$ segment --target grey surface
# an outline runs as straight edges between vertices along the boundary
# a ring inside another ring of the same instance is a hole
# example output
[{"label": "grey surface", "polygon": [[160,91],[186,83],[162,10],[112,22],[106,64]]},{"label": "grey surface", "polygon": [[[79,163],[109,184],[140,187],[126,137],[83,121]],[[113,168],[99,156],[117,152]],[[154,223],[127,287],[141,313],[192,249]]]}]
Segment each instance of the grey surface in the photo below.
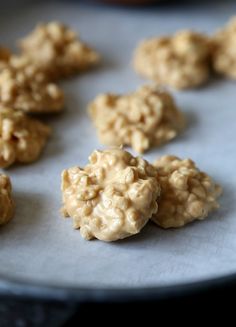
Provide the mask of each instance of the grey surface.
[{"label": "grey surface", "polygon": [[12,179],[17,210],[13,221],[0,230],[0,275],[57,285],[71,285],[87,287],[136,287],[166,285],[220,276],[236,271],[236,228],[235,181],[236,95],[234,82],[223,80],[213,80],[205,88],[175,94],[179,105],[188,117],[188,127],[181,137],[161,148],[153,150],[145,154],[145,158],[152,160],[161,155],[169,153],[194,159],[202,170],[209,172],[224,188],[224,194],[221,199],[221,209],[204,222],[194,223],[182,229],[164,231],[150,224],[145,227],[141,234],[123,241],[108,244],[98,241],[89,242],[82,239],[79,232],[72,229],[71,219],[62,219],[58,211],[61,205],[60,182],[60,172],[65,168],[78,164],[82,166],[87,162],[88,155],[96,148],[102,148],[97,139],[86,113],[86,105],[97,93],[106,91],[123,92],[130,91],[145,82],[134,73],[130,64],[132,52],[138,41],[149,36],[173,32],[178,29],[187,27],[211,33],[215,29],[224,24],[229,17],[236,12],[236,2],[225,2],[214,7],[208,3],[199,7],[163,7],[147,10],[129,10],[119,9],[79,7],[75,4],[58,4],[48,3],[28,6],[1,18],[0,25],[0,43],[13,46],[15,40],[29,31],[38,21],[56,19],[69,24],[76,30],[101,53],[104,59],[103,65],[99,68],[63,84],[67,99],[67,107],[64,113],[49,119],[54,129],[54,133],[44,154],[39,161],[31,165],[13,167],[7,170]]}]

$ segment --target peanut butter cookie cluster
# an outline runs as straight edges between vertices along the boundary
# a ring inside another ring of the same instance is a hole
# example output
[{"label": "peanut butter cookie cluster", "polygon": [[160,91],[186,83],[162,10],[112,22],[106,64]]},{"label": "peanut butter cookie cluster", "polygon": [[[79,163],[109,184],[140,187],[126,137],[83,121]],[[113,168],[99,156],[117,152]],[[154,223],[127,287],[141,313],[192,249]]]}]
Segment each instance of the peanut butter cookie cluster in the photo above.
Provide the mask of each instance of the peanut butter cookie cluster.
[{"label": "peanut butter cookie cluster", "polygon": [[29,58],[44,71],[45,74],[51,79],[58,79],[70,76],[82,71],[84,71],[97,64],[99,60],[99,54],[96,52],[86,44],[81,41],[74,31],[65,25],[58,22],[49,22],[51,23],[38,25],[29,35],[22,39],[19,43],[23,55]]},{"label": "peanut butter cookie cluster", "polygon": [[126,151],[117,148],[100,151],[94,151],[89,158],[89,163],[84,168],[76,167],[63,171],[62,175],[63,211],[64,215],[72,217],[75,228],[79,228],[82,236],[86,239],[96,238],[105,241],[113,241],[124,238],[138,233],[148,221],[152,214],[156,213],[158,207],[156,199],[160,192],[160,188],[158,183],[156,170],[146,161],[139,157],[134,157]]},{"label": "peanut butter cookie cluster", "polygon": [[208,36],[194,31],[188,30],[180,31],[173,35],[155,37],[142,41],[137,47],[134,54],[133,63],[136,72],[145,77],[152,80],[159,85],[169,86],[176,89],[184,89],[197,87],[206,83],[211,75],[213,71],[221,75],[223,75],[232,79],[236,79],[236,62],[235,58],[236,48],[236,17],[233,17],[224,28],[220,29],[212,36]]},{"label": "peanut butter cookie cluster", "polygon": [[134,59],[134,66],[136,71],[142,75],[154,81],[160,85],[167,85],[177,89],[183,89],[196,87],[205,83],[209,79],[210,71],[209,58],[210,60],[210,50],[208,38],[202,34],[187,30],[176,33],[174,36],[168,36],[153,38],[143,41],[138,47],[135,52]]},{"label": "peanut butter cookie cluster", "polygon": [[219,207],[217,200],[222,191],[221,187],[213,182],[210,176],[198,169],[193,161],[189,159],[182,160],[175,156],[166,155],[154,162],[154,165],[157,169],[159,182],[161,189],[161,195],[159,201],[159,208],[157,213],[153,215],[152,220],[160,226],[164,228],[177,227],[181,227],[188,223],[197,219],[201,220],[207,217],[209,213]]},{"label": "peanut butter cookie cluster", "polygon": [[22,112],[13,110],[14,109],[0,107],[0,167],[3,168],[9,167],[11,165],[16,162],[21,163],[29,163],[34,161],[38,158],[42,151],[51,132],[50,127],[38,120],[29,117]]},{"label": "peanut butter cookie cluster", "polygon": [[0,73],[0,105],[10,107],[17,110],[21,110],[28,113],[52,113],[61,111],[64,106],[64,93],[56,84],[49,82],[47,77],[38,66],[30,62],[27,58],[13,55],[1,70]]},{"label": "peanut butter cookie cluster", "polygon": [[185,125],[185,121],[184,116],[177,107],[171,95],[167,92],[159,89],[153,86],[143,86],[135,92],[126,95],[104,94],[97,97],[90,105],[88,109],[91,117],[98,132],[99,138],[101,142],[107,145],[129,145],[136,151],[141,153],[147,150],[151,147],[160,145],[167,142],[176,137]]},{"label": "peanut butter cookie cluster", "polygon": [[211,211],[219,207],[217,199],[221,193],[221,187],[215,183],[206,173],[200,171],[190,159],[182,160],[173,156],[163,156],[152,165],[140,157],[135,157],[120,148],[111,148],[103,151],[94,151],[89,158],[90,163],[83,168],[76,166],[62,172],[62,187],[63,205],[62,212],[64,216],[69,216],[73,218],[74,228],[80,229],[81,236],[88,240],[95,238],[105,241],[115,241],[139,233],[146,223],[151,219],[160,226],[165,228],[174,227],[180,227],[192,221],[205,219]]}]

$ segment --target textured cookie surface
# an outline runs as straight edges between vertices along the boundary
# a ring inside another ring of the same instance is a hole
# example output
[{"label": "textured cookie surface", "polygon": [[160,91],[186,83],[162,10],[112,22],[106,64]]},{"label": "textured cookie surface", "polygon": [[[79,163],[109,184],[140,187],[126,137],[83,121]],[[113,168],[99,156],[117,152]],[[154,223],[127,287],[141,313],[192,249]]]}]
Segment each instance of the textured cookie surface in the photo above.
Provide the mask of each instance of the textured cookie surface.
[{"label": "textured cookie surface", "polygon": [[51,131],[49,127],[43,123],[35,119],[29,117],[22,112],[7,108],[0,107],[0,167],[3,168],[7,167],[13,164],[14,162],[27,163],[34,161],[38,158],[44,147],[49,136]]},{"label": "textured cookie surface", "polygon": [[94,151],[89,158],[89,162],[83,169],[79,167],[74,167],[63,171],[62,176],[63,212],[65,216],[69,216],[73,218],[75,228],[79,228],[82,236],[86,239],[96,238],[105,241],[114,241],[120,239],[139,233],[152,215],[158,208],[156,200],[159,194],[160,190],[157,178],[156,169],[143,159],[138,157],[134,158],[131,154],[121,149],[116,148],[102,151]]},{"label": "textured cookie surface", "polygon": [[189,159],[182,160],[174,156],[163,156],[153,164],[158,170],[158,178],[161,188],[161,195],[158,202],[159,206],[158,213],[153,215],[152,220],[163,228],[180,227],[188,223],[197,219],[201,220],[207,217],[210,212],[219,207],[217,200],[222,191],[221,187],[213,182],[210,176],[198,169],[193,161]]},{"label": "textured cookie surface", "polygon": [[210,49],[208,40],[204,35],[187,30],[179,32],[173,36],[153,38],[143,41],[137,48],[134,55],[134,67],[137,72],[161,85],[167,85],[177,89],[193,88],[203,84],[209,79],[209,66]]},{"label": "textured cookie surface", "polygon": [[149,86],[143,86],[135,92],[125,95],[106,94],[100,95],[89,105],[89,113],[97,129],[99,138],[101,142],[107,145],[129,145],[136,151],[141,153],[153,146],[158,146],[169,141],[177,136],[177,135],[183,128],[185,124],[185,120],[183,115],[176,106],[174,101],[170,94],[162,90]]},{"label": "textured cookie surface", "polygon": [[9,107],[29,113],[52,113],[61,111],[64,106],[64,93],[56,84],[49,82],[46,76],[40,67],[33,64],[25,56],[12,56],[9,61],[0,71],[0,105]]},{"label": "textured cookie surface", "polygon": [[58,22],[50,22],[50,23],[38,25],[30,34],[19,42],[23,54],[27,56],[44,70],[49,79],[56,79],[66,77],[74,74],[80,71],[83,71],[95,65],[99,60],[99,55],[87,45],[80,40],[76,34],[68,27]]}]

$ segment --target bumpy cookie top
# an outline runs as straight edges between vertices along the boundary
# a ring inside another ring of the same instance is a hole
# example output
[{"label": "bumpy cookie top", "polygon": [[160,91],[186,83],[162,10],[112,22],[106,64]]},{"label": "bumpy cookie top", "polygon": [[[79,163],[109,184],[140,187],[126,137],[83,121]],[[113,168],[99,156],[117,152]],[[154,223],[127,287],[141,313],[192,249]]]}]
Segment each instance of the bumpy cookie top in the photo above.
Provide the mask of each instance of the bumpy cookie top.
[{"label": "bumpy cookie top", "polygon": [[16,162],[26,163],[31,162],[37,159],[41,152],[50,134],[50,128],[43,123],[35,119],[30,118],[22,112],[13,110],[14,109],[0,107],[0,167],[2,168],[7,167]]},{"label": "bumpy cookie top", "polygon": [[153,164],[158,170],[158,177],[161,187],[161,195],[159,201],[159,208],[158,213],[153,215],[152,220],[162,227],[166,228],[173,227],[180,227],[196,219],[203,219],[213,210],[219,207],[217,200],[222,191],[221,187],[213,182],[210,176],[205,173],[200,171],[192,160],[188,159],[181,160],[180,158],[173,156],[163,156]]},{"label": "bumpy cookie top", "polygon": [[12,56],[10,60],[0,71],[0,105],[9,107],[31,113],[40,113],[57,112],[62,110],[64,106],[64,93],[58,86],[52,83],[48,82],[46,75],[42,71],[40,67],[33,64],[25,57],[21,56]]},{"label": "bumpy cookie top", "polygon": [[183,115],[177,108],[173,99],[169,93],[151,86],[143,86],[135,92],[125,95],[106,94],[98,96],[89,106],[89,113],[98,131],[99,137],[102,143],[109,145],[130,145],[138,152],[143,152],[152,146],[158,146],[174,138],[183,128],[185,124],[185,120]]},{"label": "bumpy cookie top", "polygon": [[172,36],[153,38],[141,42],[137,48],[134,55],[134,66],[137,72],[146,77],[152,79],[159,84],[164,85],[168,85],[178,89],[181,89],[195,87],[206,82],[209,76],[209,65],[210,49],[208,39],[204,35],[191,31],[185,30],[187,31],[181,31]]},{"label": "bumpy cookie top", "polygon": [[50,23],[38,25],[30,34],[20,41],[20,46],[24,54],[41,67],[50,79],[65,77],[73,74],[79,71],[88,69],[99,61],[99,55],[79,39],[78,35],[65,25],[59,22],[50,22]]},{"label": "bumpy cookie top", "polygon": [[104,241],[113,241],[130,236],[139,232],[147,222],[154,212],[155,214],[158,208],[156,200],[160,190],[157,178],[156,170],[146,161],[139,157],[133,157],[130,153],[118,148],[114,148],[102,151],[94,151],[89,158],[89,164],[83,168],[75,167],[63,171],[62,176],[63,210],[65,215],[69,215],[74,219],[74,228],[80,228],[81,235],[87,239],[97,238]]},{"label": "bumpy cookie top", "polygon": [[10,179],[9,177],[3,174],[0,174],[0,226],[7,223],[13,216],[14,210],[14,206],[11,193],[12,189]]}]

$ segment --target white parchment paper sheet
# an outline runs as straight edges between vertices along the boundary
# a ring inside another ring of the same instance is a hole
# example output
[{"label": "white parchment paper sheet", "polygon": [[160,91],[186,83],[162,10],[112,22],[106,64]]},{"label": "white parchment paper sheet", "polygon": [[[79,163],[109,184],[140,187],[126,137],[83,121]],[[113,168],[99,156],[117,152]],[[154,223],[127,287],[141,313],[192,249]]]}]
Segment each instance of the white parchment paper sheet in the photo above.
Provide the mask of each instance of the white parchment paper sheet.
[{"label": "white parchment paper sheet", "polygon": [[236,124],[236,83],[221,79],[214,79],[204,88],[198,90],[174,93],[179,105],[188,117],[188,127],[181,137],[161,148],[153,150],[144,155],[146,159],[153,160],[158,156],[166,154],[173,154],[194,159],[202,170],[209,172],[224,188],[224,194],[221,199],[221,209],[205,221],[191,224],[182,229],[164,231],[151,224],[147,225],[139,235],[122,241],[108,244],[98,241],[89,242],[82,239],[78,231],[73,230],[71,219],[62,219],[58,211],[61,205],[60,182],[60,174],[63,169],[78,164],[82,166],[87,162],[88,155],[95,149],[101,147],[86,113],[86,104],[99,93],[104,91],[125,92],[133,90],[145,82],[133,72],[130,62],[133,50],[139,40],[146,37],[173,32],[178,29],[189,28],[211,33],[218,27],[223,25],[232,14],[236,13],[236,3],[228,1],[217,2],[213,1],[186,7],[162,5],[156,8],[138,10],[80,6],[76,3],[66,2],[32,4],[0,17],[0,43],[13,46],[15,40],[29,32],[37,22],[57,19],[69,24],[100,52],[103,58],[103,63],[101,67],[62,84],[65,90],[67,107],[64,113],[48,119],[55,131],[41,159],[32,165],[12,167],[6,171],[12,178],[16,203],[16,214],[13,221],[0,230],[0,275],[59,285],[70,285],[96,287],[132,287],[153,286],[198,280],[226,274],[236,271],[236,206],[235,195],[236,191],[235,156]]}]

